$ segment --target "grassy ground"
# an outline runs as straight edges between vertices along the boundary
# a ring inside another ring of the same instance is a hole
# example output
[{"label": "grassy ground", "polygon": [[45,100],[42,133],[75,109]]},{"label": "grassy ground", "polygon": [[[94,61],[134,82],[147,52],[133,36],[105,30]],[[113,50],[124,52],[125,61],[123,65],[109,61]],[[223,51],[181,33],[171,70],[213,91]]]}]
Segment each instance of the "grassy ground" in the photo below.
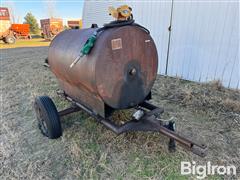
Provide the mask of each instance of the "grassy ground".
[{"label": "grassy ground", "polygon": [[[62,119],[62,125],[64,129],[64,133],[62,137],[56,140],[49,140],[41,135],[38,129],[32,103],[35,97],[41,95],[49,95],[54,101],[59,109],[67,107],[68,103],[59,98],[55,92],[58,88],[57,80],[48,69],[41,65],[47,56],[47,47],[40,47],[36,48],[20,48],[1,50],[0,68],[1,72],[0,76],[1,82],[0,88],[2,95],[1,101],[0,138],[0,179],[170,179],[195,179],[197,176],[181,176],[180,171],[180,161],[195,161],[199,164],[203,164],[210,160],[212,164],[226,165],[233,164],[239,168],[237,177],[210,176],[206,179],[239,179],[240,153],[240,98],[239,91],[225,89],[217,82],[209,84],[199,84],[178,79],[159,76],[153,88],[153,103],[166,109],[163,118],[174,118],[177,124],[177,131],[182,135],[206,143],[209,148],[207,158],[201,158],[179,147],[175,153],[169,153],[167,149],[168,139],[157,133],[128,133],[117,136],[101,125],[97,123],[84,112],[79,112],[68,116]],[[124,120],[129,111],[123,111],[113,117]]]},{"label": "grassy ground", "polygon": [[7,44],[2,41],[0,41],[0,49],[16,48],[19,47],[30,47],[45,46],[49,46],[50,43],[51,42],[41,38],[35,38],[37,39],[21,39],[17,40],[15,44]]}]

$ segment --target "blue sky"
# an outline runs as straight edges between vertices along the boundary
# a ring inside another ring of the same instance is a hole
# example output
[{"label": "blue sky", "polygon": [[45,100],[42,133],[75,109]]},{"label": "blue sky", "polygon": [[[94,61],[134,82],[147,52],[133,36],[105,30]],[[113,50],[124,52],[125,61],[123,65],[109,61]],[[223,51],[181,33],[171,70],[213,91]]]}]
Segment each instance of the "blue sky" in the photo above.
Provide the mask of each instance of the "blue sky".
[{"label": "blue sky", "polygon": [[80,1],[54,0],[0,0],[1,2],[1,7],[7,7],[11,10],[14,15],[15,19],[15,23],[22,23],[24,20],[24,16],[29,12],[31,12],[37,19],[38,20],[50,17],[51,15],[58,18],[62,18],[65,22],[69,19],[79,19],[82,17],[82,13],[83,5],[84,1]]}]

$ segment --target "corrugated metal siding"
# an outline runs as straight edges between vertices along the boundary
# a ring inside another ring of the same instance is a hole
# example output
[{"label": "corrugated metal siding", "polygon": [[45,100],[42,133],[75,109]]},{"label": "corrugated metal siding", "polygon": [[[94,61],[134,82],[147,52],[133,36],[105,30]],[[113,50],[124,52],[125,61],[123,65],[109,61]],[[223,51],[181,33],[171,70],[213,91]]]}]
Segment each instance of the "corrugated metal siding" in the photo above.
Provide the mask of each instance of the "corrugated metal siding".
[{"label": "corrugated metal siding", "polygon": [[[173,76],[178,76],[190,80],[204,82],[214,80],[221,80],[224,86],[234,88],[240,89],[240,73],[239,50],[239,2],[203,1],[174,1],[172,24],[168,64],[168,75]],[[169,34],[168,27],[170,22],[171,6],[171,1],[136,2],[138,1],[106,1],[102,2],[92,1],[85,1],[83,15],[83,27],[89,27],[94,23],[100,25],[113,20],[108,14],[108,7],[112,5],[116,7],[123,4],[129,4],[133,9],[134,18],[136,22],[148,28],[158,48],[159,64],[159,73],[164,75],[166,65],[168,41]]]},{"label": "corrugated metal siding", "polygon": [[221,80],[224,86],[234,88],[239,88],[240,71],[239,56],[239,7],[237,2],[199,2],[193,1],[195,2],[174,2],[173,19],[172,25],[171,40],[169,55],[168,75],[173,76],[178,76],[184,79],[203,82],[215,80]]}]

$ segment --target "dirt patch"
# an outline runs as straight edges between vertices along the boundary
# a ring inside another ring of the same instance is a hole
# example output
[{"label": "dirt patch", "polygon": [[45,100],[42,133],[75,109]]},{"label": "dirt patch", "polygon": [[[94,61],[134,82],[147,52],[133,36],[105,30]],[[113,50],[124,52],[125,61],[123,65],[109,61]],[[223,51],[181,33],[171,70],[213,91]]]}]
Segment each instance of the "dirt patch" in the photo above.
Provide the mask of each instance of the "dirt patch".
[{"label": "dirt patch", "polygon": [[[178,133],[207,144],[209,148],[207,158],[200,158],[179,147],[176,153],[168,153],[167,146],[168,139],[156,133],[128,133],[117,136],[95,121],[83,112],[73,114],[62,119],[64,133],[62,137],[56,140],[49,140],[41,135],[37,128],[35,115],[32,108],[32,103],[35,96],[48,95],[53,99],[59,109],[66,107],[68,103],[60,99],[55,92],[58,88],[57,80],[48,69],[42,66],[43,62],[47,55],[47,47],[21,48],[1,50],[0,69],[1,90],[0,149],[0,179],[104,179],[108,178],[113,179],[189,179],[189,176],[180,176],[180,161],[195,161],[200,164],[210,161],[214,164],[222,164],[226,165],[233,164],[238,167],[239,176],[240,154],[240,110],[239,106],[240,98],[239,91],[229,90],[216,83],[208,84],[200,84],[173,78],[159,76],[153,88],[153,103],[166,109],[163,118],[176,120]],[[121,114],[115,114],[114,118],[124,120],[129,115],[129,111],[121,111]],[[213,179],[222,179],[222,176],[214,176]]]}]

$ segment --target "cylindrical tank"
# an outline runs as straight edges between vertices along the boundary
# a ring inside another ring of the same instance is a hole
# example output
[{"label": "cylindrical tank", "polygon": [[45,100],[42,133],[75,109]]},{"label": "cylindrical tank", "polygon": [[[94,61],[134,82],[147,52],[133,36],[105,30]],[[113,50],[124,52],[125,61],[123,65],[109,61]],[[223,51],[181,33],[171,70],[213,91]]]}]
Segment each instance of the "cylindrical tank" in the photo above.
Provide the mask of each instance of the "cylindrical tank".
[{"label": "cylindrical tank", "polygon": [[108,106],[115,109],[122,109],[132,107],[142,102],[148,96],[156,78],[158,63],[157,51],[153,40],[149,34],[140,27],[127,25],[129,26],[110,28],[98,34],[96,42],[93,48],[89,54],[81,58],[77,64],[70,69],[70,65],[80,53],[81,49],[89,37],[97,30],[93,28],[78,30],[68,30],[61,33],[55,37],[50,46],[48,59],[50,68],[59,80],[61,87],[66,93],[69,96],[78,101],[80,95],[77,91],[86,92],[84,96],[86,99],[90,99],[89,94],[104,102]]}]

